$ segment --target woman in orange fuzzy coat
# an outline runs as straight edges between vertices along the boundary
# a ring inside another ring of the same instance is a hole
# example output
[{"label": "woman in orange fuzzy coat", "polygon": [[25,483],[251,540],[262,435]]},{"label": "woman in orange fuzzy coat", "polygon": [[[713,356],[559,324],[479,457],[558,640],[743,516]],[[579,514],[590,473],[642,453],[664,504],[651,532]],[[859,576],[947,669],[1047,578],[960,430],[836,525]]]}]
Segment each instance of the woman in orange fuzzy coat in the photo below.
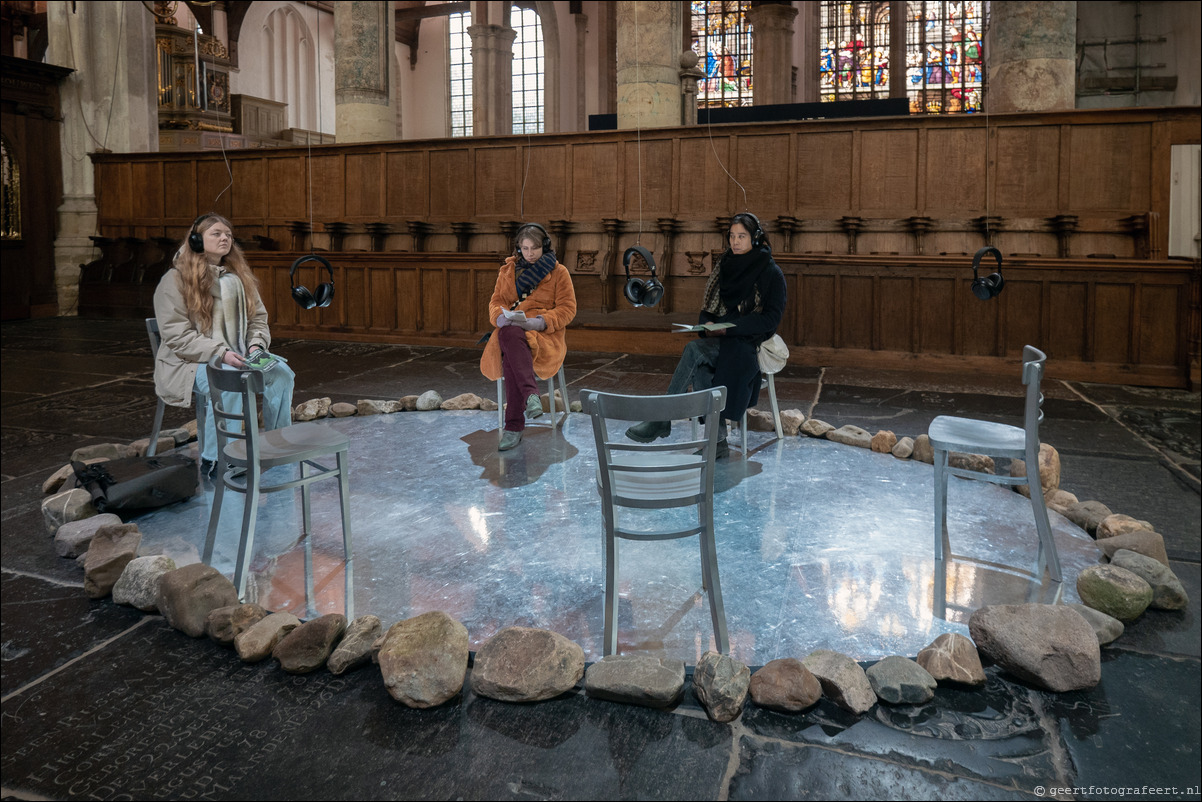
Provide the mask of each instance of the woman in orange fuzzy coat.
[{"label": "woman in orange fuzzy coat", "polygon": [[489,304],[489,315],[495,326],[481,359],[481,372],[492,381],[505,377],[505,429],[499,445],[501,451],[512,449],[520,444],[526,416],[537,417],[543,412],[537,384],[539,377],[548,378],[559,370],[566,354],[565,329],[573,319],[577,308],[572,280],[566,267],[557,261],[547,231],[538,223],[522,225],[515,236],[515,253],[501,266],[495,288]]}]

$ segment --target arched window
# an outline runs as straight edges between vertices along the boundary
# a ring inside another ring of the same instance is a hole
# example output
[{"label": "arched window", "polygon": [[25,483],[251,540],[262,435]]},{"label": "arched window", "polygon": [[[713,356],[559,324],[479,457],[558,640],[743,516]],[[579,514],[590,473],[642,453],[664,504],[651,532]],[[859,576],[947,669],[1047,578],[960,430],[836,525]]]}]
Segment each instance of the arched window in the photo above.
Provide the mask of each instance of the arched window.
[{"label": "arched window", "polygon": [[751,28],[745,16],[751,4],[746,0],[694,0],[691,5],[692,48],[697,54],[705,74],[698,87],[698,107],[726,107],[752,105],[753,82]]},{"label": "arched window", "polygon": [[[511,25],[518,32],[513,47],[512,80],[512,133],[540,133],[544,131],[544,91],[545,65],[542,26],[539,16],[532,8],[511,7]],[[451,15],[449,27],[449,80],[451,137],[471,136],[473,132],[472,119],[472,94],[473,90],[471,44],[468,28],[471,24],[470,11]]]},{"label": "arched window", "polygon": [[[820,7],[820,99],[830,101],[908,96],[911,113],[952,113],[981,111],[983,107],[983,63],[984,2],[964,0],[909,0],[841,2],[826,0]],[[894,42],[891,37],[893,19],[904,19],[904,41]],[[896,67],[904,59],[904,76]],[[904,82],[900,88],[893,83]]]}]

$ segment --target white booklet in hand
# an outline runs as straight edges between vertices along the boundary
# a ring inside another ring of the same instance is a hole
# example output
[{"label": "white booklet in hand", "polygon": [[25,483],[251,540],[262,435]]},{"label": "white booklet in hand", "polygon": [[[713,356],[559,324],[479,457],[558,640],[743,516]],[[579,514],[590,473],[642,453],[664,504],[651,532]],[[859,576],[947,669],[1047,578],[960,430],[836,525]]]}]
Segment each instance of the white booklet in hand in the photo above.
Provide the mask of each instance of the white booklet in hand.
[{"label": "white booklet in hand", "polygon": [[503,314],[509,321],[524,322],[527,320],[525,312],[519,309],[513,310],[504,310]]},{"label": "white booklet in hand", "polygon": [[706,323],[694,325],[682,324],[673,324],[674,328],[673,333],[682,333],[708,331],[716,331],[734,327],[735,323],[725,322],[719,323]]}]

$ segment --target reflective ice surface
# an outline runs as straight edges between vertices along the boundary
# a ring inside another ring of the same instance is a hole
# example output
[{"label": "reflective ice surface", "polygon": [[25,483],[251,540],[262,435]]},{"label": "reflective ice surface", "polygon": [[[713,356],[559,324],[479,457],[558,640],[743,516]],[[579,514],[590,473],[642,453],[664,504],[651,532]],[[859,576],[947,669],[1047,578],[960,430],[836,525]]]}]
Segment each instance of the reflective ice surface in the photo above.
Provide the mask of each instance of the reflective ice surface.
[{"label": "reflective ice surface", "polygon": [[[865,661],[893,654],[912,656],[942,632],[967,632],[967,617],[981,605],[1076,599],[1074,580],[1079,570],[1098,561],[1099,550],[1084,532],[1057,514],[1049,513],[1065,576],[1063,586],[1035,576],[1037,536],[1029,500],[1005,487],[952,478],[947,503],[953,557],[941,575],[933,560],[932,466],[803,436],[776,441],[771,433],[751,432],[747,458],[741,456],[735,432],[730,458],[720,462],[716,485],[717,551],[733,657],[752,666],[826,647]],[[506,625],[554,629],[581,645],[589,661],[602,657],[602,533],[591,425],[586,415],[572,414],[560,433],[534,421],[516,450],[498,453],[495,413],[441,411],[345,418],[326,422],[350,435],[355,614],[374,613],[387,625],[430,610],[443,610],[466,625],[474,649]],[[621,542],[619,640],[621,651],[675,657],[691,665],[714,644],[696,537],[666,542]],[[247,600],[304,617],[344,610],[342,547],[335,481],[315,486],[314,506],[315,599],[306,600],[299,495],[291,491],[265,496],[261,502]],[[165,552],[182,564],[200,560],[212,491],[141,518],[142,554]],[[231,577],[240,524],[242,496],[227,493],[213,564]]]}]

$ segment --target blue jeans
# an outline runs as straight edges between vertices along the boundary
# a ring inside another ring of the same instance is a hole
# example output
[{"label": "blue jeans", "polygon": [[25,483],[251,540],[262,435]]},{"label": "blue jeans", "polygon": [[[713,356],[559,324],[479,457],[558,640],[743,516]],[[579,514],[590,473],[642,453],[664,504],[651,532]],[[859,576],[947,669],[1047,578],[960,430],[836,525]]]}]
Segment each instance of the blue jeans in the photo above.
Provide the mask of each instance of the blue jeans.
[{"label": "blue jeans", "polygon": [[713,386],[714,373],[720,344],[718,338],[696,338],[687,344],[675,370],[668,389],[668,394],[672,395],[686,393],[691,385],[694,391],[709,389]]},{"label": "blue jeans", "polygon": [[[264,390],[261,403],[264,430],[273,430],[290,425],[292,421],[292,404],[295,373],[281,360],[274,368],[264,373]],[[215,417],[211,412],[205,417],[204,446],[201,456],[204,460],[217,461],[217,441]],[[222,406],[225,411],[236,414],[242,411],[240,394],[226,392],[222,394]],[[201,365],[197,371],[195,383],[196,388],[208,397],[209,392],[206,365]]]}]

